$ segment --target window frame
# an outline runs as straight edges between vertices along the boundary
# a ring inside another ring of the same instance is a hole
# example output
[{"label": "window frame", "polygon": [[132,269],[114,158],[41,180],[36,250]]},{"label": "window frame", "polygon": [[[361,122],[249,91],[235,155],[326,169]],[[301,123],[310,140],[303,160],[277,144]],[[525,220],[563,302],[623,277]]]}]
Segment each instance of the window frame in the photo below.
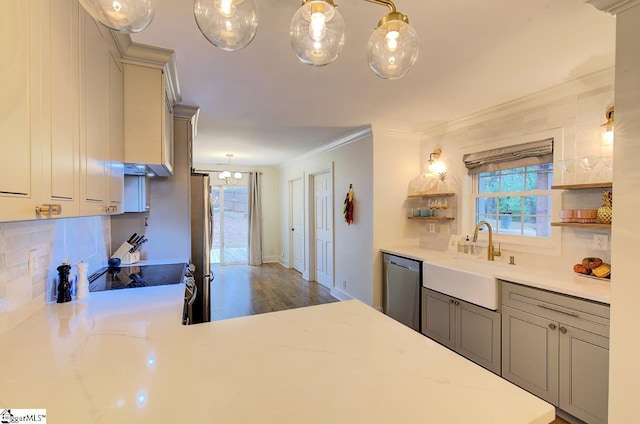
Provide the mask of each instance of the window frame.
[{"label": "window frame", "polygon": [[[533,236],[503,234],[493,233],[494,245],[501,244],[501,248],[508,251],[532,253],[554,256],[561,256],[562,232],[560,227],[550,226],[550,236],[544,238]],[[525,143],[546,138],[554,138],[554,170],[559,157],[557,152],[562,150],[563,132],[562,128],[558,128],[527,135],[498,140],[493,142],[470,145],[463,148],[463,154],[479,152],[490,149]],[[465,172],[462,183],[462,196],[468,201],[462,202],[462,235],[472,235],[475,227],[477,189],[477,175],[470,175]],[[562,202],[561,192],[557,190],[550,190],[551,202],[551,223],[558,217]],[[488,236],[485,229],[479,233],[478,239],[481,246],[486,246],[488,242]],[[556,185],[560,175],[554,171],[552,183]],[[522,193],[522,195],[532,195],[533,191]]]},{"label": "window frame", "polygon": [[[532,217],[540,216],[549,218],[549,227],[548,236],[543,236],[520,234],[499,233],[499,225],[493,227],[494,234],[508,235],[512,235],[516,237],[541,238],[546,239],[552,237],[551,224],[553,218],[552,213],[553,201],[551,188],[542,190],[540,189],[526,190],[526,180],[527,174],[539,174],[535,171],[526,171],[531,166],[516,166],[507,169],[511,170],[523,168],[522,174],[524,178],[523,186],[524,190],[507,192],[503,191],[480,193],[480,179],[481,175],[492,171],[478,173],[472,175],[473,181],[473,194],[474,216],[473,221],[475,224],[477,215],[488,215],[485,213],[478,214],[477,209],[478,199],[495,199],[513,197],[526,198],[524,197],[549,196],[549,215],[535,215],[525,214],[523,209],[519,215],[514,215],[520,217],[522,222],[528,217]],[[495,176],[499,178],[517,173],[503,172],[508,170],[493,171],[501,174]],[[498,211],[490,219],[500,220],[505,214]],[[551,162],[552,168],[550,172],[551,177],[553,178],[553,163]],[[553,183],[553,179],[549,183],[550,187]],[[523,231],[522,224],[520,230]]]}]

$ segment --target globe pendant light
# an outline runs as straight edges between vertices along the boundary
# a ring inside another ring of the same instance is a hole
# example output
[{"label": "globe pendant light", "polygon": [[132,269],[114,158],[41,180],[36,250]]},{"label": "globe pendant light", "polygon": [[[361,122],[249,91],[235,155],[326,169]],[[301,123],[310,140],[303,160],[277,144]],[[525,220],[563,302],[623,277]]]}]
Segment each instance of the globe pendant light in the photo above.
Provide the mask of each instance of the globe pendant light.
[{"label": "globe pendant light", "polygon": [[377,28],[370,37],[368,45],[368,58],[369,64],[374,73],[385,79],[396,79],[405,75],[414,64],[418,55],[418,39],[417,34],[413,27],[409,25],[407,16],[395,11],[394,6],[391,12],[380,20]]},{"label": "globe pendant light", "polygon": [[302,5],[295,14],[292,19],[290,27],[290,36],[292,48],[300,61],[306,64],[317,66],[324,66],[334,61],[340,53],[344,44],[345,32],[343,19],[333,0],[303,0]]},{"label": "globe pendant light", "polygon": [[228,51],[238,51],[250,44],[256,34],[258,23],[257,8],[254,0],[194,0],[194,14],[196,22],[201,32],[207,40],[220,49]]},{"label": "globe pendant light", "polygon": [[150,24],[154,16],[154,9],[151,0],[79,0],[80,3],[91,16],[106,26],[117,31],[132,33],[140,32]]}]

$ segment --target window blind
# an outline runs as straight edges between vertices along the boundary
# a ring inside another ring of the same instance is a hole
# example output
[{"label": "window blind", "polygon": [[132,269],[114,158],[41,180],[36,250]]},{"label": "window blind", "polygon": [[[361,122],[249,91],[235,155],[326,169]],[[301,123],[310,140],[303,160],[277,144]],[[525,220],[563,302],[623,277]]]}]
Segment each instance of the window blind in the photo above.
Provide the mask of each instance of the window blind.
[{"label": "window blind", "polygon": [[512,168],[548,163],[553,162],[553,138],[531,142],[473,153],[465,154],[463,160],[468,170],[468,174],[475,174],[483,172],[496,171]]}]

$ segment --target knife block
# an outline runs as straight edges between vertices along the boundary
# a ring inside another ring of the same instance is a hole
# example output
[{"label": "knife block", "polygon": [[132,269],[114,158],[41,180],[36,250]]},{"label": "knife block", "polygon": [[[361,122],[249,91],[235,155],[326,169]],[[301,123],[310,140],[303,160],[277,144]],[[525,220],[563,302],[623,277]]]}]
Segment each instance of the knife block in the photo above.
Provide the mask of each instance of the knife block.
[{"label": "knife block", "polygon": [[132,253],[128,251],[134,247],[127,242],[123,242],[121,246],[112,254],[111,258],[118,258],[121,260],[121,264],[125,265],[129,265],[140,261],[140,252],[139,250]]}]

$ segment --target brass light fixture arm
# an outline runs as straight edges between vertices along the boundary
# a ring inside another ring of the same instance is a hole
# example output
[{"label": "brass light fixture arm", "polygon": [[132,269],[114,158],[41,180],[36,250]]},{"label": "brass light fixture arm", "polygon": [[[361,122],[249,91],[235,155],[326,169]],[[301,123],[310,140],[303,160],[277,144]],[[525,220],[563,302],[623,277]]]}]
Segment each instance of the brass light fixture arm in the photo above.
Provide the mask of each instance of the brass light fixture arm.
[{"label": "brass light fixture arm", "polygon": [[365,1],[380,5],[386,6],[390,9],[390,13],[386,15],[379,21],[378,26],[379,27],[390,21],[402,21],[408,24],[409,20],[407,16],[397,11],[394,3],[390,0],[365,0]]},{"label": "brass light fixture arm", "polygon": [[386,6],[390,8],[391,13],[397,13],[396,8],[394,4],[391,0],[364,0],[366,1],[380,5]]}]

